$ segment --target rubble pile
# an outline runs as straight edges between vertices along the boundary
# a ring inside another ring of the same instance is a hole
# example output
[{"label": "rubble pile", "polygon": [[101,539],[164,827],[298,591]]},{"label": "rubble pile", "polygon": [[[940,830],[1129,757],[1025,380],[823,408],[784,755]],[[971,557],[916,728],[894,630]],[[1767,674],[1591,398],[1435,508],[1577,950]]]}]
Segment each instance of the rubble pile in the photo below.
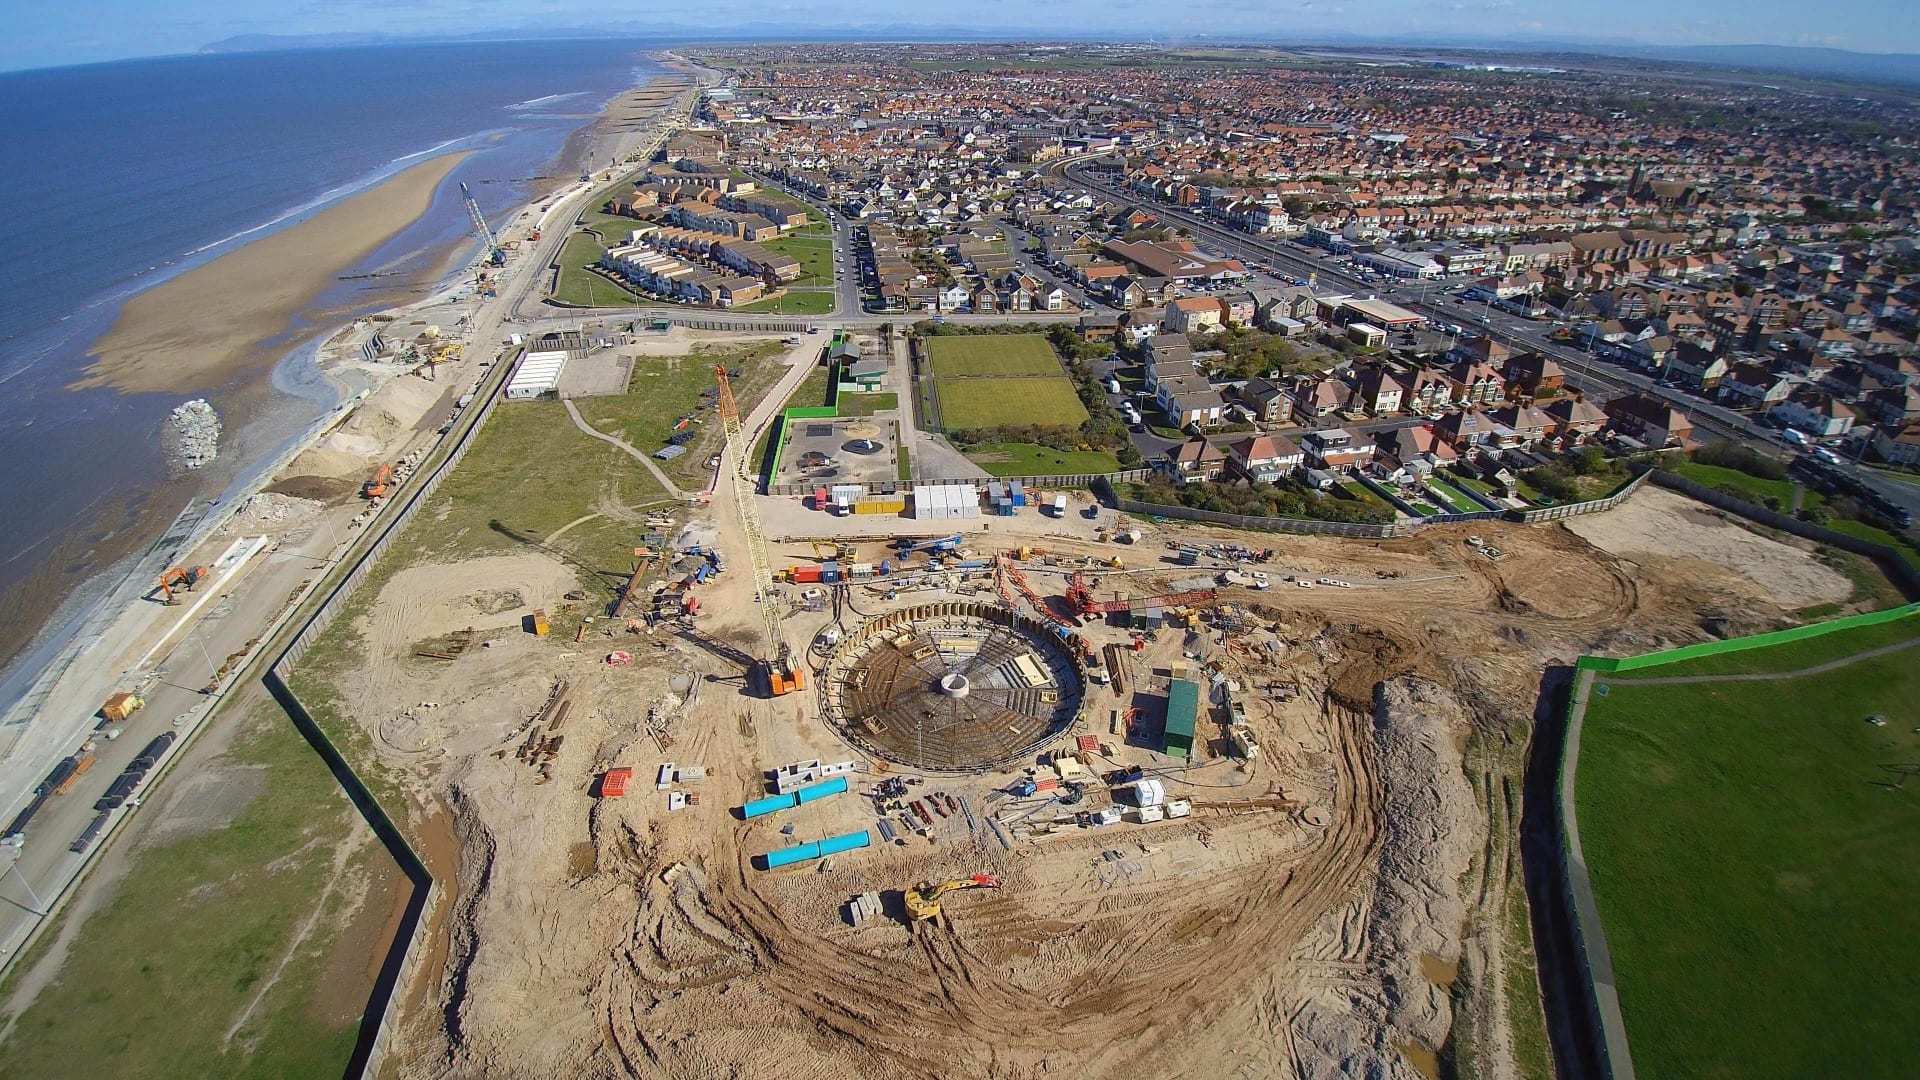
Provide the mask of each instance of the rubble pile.
[{"label": "rubble pile", "polygon": [[216,412],[208,401],[197,398],[184,403],[174,409],[168,419],[168,442],[172,457],[185,468],[197,469],[213,461],[217,455],[221,426]]}]

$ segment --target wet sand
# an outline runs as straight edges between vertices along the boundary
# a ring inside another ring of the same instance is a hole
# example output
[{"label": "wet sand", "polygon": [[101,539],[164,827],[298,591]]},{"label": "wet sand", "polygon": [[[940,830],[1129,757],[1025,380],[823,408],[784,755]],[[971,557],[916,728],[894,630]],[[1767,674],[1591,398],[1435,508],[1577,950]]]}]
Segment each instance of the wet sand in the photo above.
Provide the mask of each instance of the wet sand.
[{"label": "wet sand", "polygon": [[334,282],[341,269],[365,257],[425,212],[439,183],[467,154],[449,153],[418,164],[378,185],[130,298],[94,349],[94,359],[74,388],[106,386],[125,392],[160,391],[184,393],[213,388],[257,358],[263,343],[291,329],[296,315]]}]

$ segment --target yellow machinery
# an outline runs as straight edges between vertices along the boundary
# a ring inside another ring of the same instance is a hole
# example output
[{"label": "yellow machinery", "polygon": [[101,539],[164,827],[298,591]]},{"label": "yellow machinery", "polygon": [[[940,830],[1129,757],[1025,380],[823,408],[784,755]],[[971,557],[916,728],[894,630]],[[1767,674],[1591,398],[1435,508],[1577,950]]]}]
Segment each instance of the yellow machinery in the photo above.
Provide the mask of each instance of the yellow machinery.
[{"label": "yellow machinery", "polygon": [[781,630],[779,616],[774,609],[773,578],[755,502],[755,484],[751,477],[748,442],[724,365],[714,368],[718,393],[716,410],[723,423],[738,513],[753,570],[755,603],[762,618],[770,656],[756,664],[756,672],[770,697],[805,689],[804,667],[792,662],[791,650]]},{"label": "yellow machinery", "polygon": [[815,557],[823,562],[844,561],[852,561],[855,555],[855,549],[852,544],[823,541],[811,541],[810,546]]},{"label": "yellow machinery", "polygon": [[939,882],[923,882],[904,891],[904,903],[911,920],[916,923],[937,918],[941,913],[940,899],[947,894],[956,891],[978,888],[999,889],[1001,885],[999,879],[989,874],[981,873],[968,878],[947,879]]}]

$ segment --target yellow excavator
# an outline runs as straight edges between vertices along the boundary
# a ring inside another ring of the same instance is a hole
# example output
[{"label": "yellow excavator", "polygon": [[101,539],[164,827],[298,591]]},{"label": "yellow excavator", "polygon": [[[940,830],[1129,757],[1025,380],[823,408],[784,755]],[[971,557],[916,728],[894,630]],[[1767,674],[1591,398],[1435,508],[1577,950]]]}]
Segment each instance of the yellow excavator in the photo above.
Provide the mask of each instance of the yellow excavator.
[{"label": "yellow excavator", "polygon": [[809,543],[815,557],[823,562],[850,561],[856,556],[855,548],[851,543],[814,541]]},{"label": "yellow excavator", "polygon": [[981,873],[968,878],[949,879],[937,882],[926,881],[906,890],[904,894],[905,907],[912,921],[916,923],[937,918],[941,913],[940,899],[948,893],[967,889],[982,888],[999,889],[1001,885],[999,879],[989,874]]}]

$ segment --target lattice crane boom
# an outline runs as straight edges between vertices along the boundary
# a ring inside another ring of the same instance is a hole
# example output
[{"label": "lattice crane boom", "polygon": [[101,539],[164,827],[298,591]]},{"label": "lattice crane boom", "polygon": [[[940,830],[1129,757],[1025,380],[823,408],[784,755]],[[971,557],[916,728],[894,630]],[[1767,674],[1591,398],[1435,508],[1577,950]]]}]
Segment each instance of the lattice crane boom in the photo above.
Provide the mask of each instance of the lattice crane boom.
[{"label": "lattice crane boom", "polygon": [[763,621],[769,664],[767,674],[769,691],[776,696],[803,687],[801,672],[791,664],[791,650],[781,629],[779,617],[774,608],[773,579],[762,526],[757,511],[755,485],[749,473],[749,446],[725,366],[715,366],[717,393],[716,410],[722,422],[726,443],[726,455],[735,495],[736,509],[746,541],[753,578],[756,606]]},{"label": "lattice crane boom", "polygon": [[460,185],[464,204],[470,216],[476,237],[482,239],[487,249],[489,261],[496,266],[505,265],[505,253],[495,234],[486,220],[467,184],[463,181]]}]

